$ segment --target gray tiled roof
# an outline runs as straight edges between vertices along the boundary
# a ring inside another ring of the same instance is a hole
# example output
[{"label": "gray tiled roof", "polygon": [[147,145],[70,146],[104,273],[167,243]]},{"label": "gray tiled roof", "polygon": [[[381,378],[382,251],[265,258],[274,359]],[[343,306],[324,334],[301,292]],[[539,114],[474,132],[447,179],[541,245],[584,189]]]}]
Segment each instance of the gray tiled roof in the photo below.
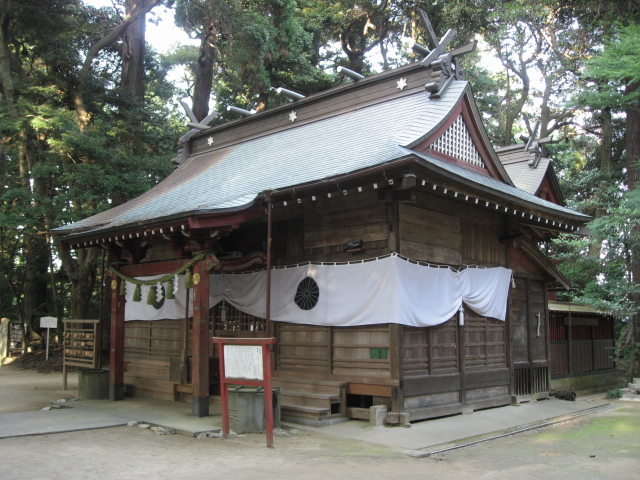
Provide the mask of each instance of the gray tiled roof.
[{"label": "gray tiled roof", "polygon": [[447,114],[460,100],[468,83],[460,81],[453,84],[441,99],[430,99],[427,92],[403,96],[303,125],[292,124],[290,128],[237,144],[190,156],[176,171],[149,191],[124,204],[70,225],[56,229],[59,233],[131,224],[193,211],[214,212],[249,204],[262,192],[324,179],[384,163],[405,155],[399,144],[409,143],[443,121]]},{"label": "gray tiled roof", "polygon": [[[315,182],[383,164],[406,156],[415,152],[405,148],[424,138],[437,129],[461,100],[468,88],[467,81],[454,81],[444,95],[437,99],[430,98],[428,93],[418,90],[408,95],[391,95],[388,100],[342,112],[330,117],[307,123],[301,118],[286,129],[273,132],[232,145],[224,146],[192,155],[169,176],[149,191],[124,204],[75,223],[56,229],[56,233],[64,235],[92,231],[96,232],[194,213],[217,213],[249,206],[262,192]],[[524,193],[502,182],[424,155],[419,155],[422,160],[440,168],[445,168],[485,187],[507,194],[517,200],[544,207],[560,214],[579,214]]]},{"label": "gray tiled roof", "polygon": [[546,174],[551,162],[550,158],[542,157],[533,164],[536,159],[537,148],[526,151],[525,144],[518,144],[507,147],[496,149],[499,158],[504,167],[515,186],[529,193],[534,194],[537,192]]},{"label": "gray tiled roof", "polygon": [[442,171],[454,176],[462,183],[473,185],[481,186],[508,201],[518,204],[526,204],[552,214],[556,214],[571,218],[575,221],[585,222],[591,220],[590,216],[575,211],[540,198],[532,194],[513,186],[511,186],[491,177],[476,172],[457,165],[447,161],[442,160],[423,154],[407,150],[406,153],[412,153],[422,159],[428,167]]}]

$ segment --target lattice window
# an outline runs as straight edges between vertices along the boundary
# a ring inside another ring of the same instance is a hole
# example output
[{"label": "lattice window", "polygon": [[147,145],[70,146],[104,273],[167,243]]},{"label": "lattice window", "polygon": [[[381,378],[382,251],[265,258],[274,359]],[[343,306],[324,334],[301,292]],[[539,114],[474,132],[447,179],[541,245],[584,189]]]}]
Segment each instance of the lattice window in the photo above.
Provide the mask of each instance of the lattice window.
[{"label": "lattice window", "polygon": [[266,323],[265,319],[259,318],[246,313],[242,312],[224,300],[210,310],[214,326],[214,330],[220,332],[265,332]]},{"label": "lattice window", "polygon": [[471,136],[461,116],[458,116],[454,122],[429,148],[433,150],[450,156],[467,163],[484,168],[484,164]]}]

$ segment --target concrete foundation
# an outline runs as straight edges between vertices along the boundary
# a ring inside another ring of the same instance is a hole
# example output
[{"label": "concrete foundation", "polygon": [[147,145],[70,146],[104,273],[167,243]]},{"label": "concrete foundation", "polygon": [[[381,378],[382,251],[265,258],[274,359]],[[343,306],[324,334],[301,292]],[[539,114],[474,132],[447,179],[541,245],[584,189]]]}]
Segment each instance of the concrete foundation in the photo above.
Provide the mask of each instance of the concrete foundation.
[{"label": "concrete foundation", "polygon": [[377,426],[384,425],[386,420],[387,414],[387,406],[383,405],[370,406],[370,426]]},{"label": "concrete foundation", "polygon": [[[229,405],[230,429],[237,433],[260,433],[264,432],[266,428],[264,402],[264,393],[261,387],[240,386],[235,388],[229,387]],[[281,424],[280,405],[280,389],[272,389],[273,400],[274,428],[280,428]]]},{"label": "concrete foundation", "polygon": [[621,385],[621,383],[615,370],[604,373],[574,376],[573,378],[568,377],[556,378],[551,378],[551,390],[573,390],[580,393],[599,393]]},{"label": "concrete foundation", "polygon": [[100,400],[109,398],[109,372],[102,370],[80,370],[78,373],[78,400]]}]

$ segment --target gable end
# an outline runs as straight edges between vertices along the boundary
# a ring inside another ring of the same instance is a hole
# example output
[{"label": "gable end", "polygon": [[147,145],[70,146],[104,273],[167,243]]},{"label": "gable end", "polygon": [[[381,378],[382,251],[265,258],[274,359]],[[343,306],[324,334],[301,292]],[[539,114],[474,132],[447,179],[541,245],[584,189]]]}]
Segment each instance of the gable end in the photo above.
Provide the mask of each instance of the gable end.
[{"label": "gable end", "polygon": [[458,165],[499,180],[505,181],[494,161],[494,157],[491,152],[492,147],[485,142],[484,138],[477,125],[466,94],[462,100],[451,112],[447,120],[443,123],[425,139],[413,147],[414,150],[446,160]]}]

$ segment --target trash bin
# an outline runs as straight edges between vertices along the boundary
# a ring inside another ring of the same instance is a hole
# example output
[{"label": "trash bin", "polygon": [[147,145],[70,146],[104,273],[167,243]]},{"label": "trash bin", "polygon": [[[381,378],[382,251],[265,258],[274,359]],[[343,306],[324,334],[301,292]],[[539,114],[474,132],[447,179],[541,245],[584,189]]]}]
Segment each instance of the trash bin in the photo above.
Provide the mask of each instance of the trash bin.
[{"label": "trash bin", "polygon": [[109,399],[109,371],[101,370],[78,370],[78,400],[88,400]]},{"label": "trash bin", "polygon": [[[266,428],[264,404],[264,391],[263,387],[251,386],[229,386],[228,395],[230,423],[230,429],[237,433],[261,433],[265,432]],[[280,415],[281,410],[280,405],[280,388],[272,388],[274,428],[280,428],[281,424]]]}]

